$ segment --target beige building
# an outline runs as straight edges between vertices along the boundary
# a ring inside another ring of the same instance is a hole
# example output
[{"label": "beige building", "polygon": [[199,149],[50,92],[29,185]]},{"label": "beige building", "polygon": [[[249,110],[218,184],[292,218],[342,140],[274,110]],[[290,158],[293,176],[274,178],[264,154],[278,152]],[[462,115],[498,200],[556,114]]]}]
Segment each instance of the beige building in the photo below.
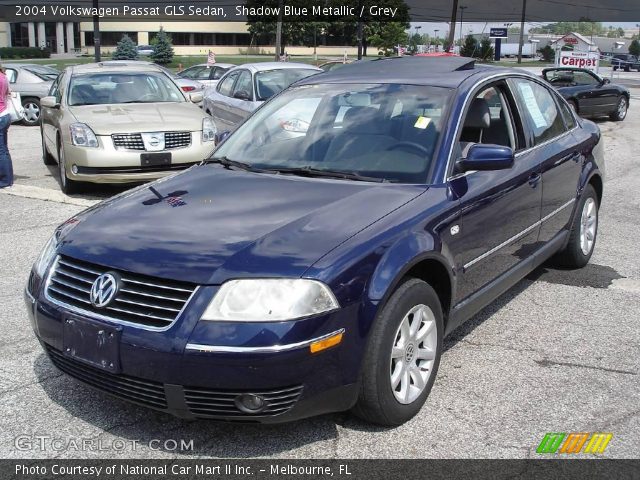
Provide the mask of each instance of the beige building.
[{"label": "beige building", "polygon": [[[272,54],[276,51],[273,45],[264,45],[256,46],[245,23],[233,22],[161,22],[104,21],[100,23],[102,53],[108,53],[114,49],[118,41],[126,34],[138,45],[149,45],[161,27],[171,35],[176,55],[206,55],[210,49],[217,54],[230,54],[257,53]],[[0,22],[0,47],[14,46],[50,48],[53,53],[93,53],[94,35],[92,22]],[[317,54],[324,56],[342,56],[346,50],[348,55],[354,55],[358,52],[354,46],[317,46]],[[294,55],[312,55],[313,47],[286,47],[287,53]]]}]

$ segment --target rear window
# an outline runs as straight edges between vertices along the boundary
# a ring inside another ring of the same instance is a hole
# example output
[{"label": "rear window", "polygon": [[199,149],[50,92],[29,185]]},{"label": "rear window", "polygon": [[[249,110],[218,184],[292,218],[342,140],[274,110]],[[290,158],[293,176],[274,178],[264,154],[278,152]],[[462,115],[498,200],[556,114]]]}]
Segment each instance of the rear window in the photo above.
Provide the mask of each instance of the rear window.
[{"label": "rear window", "polygon": [[256,94],[257,100],[266,100],[279,93],[297,81],[320,72],[316,70],[308,69],[299,69],[289,68],[287,69],[280,69],[261,71],[255,74]]}]

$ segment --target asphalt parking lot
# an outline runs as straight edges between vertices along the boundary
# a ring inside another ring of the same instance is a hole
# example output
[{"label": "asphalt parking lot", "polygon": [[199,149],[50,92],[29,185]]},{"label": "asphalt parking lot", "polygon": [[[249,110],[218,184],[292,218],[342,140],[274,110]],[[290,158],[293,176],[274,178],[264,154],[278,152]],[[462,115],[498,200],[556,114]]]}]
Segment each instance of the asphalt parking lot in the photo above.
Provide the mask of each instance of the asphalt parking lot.
[{"label": "asphalt parking lot", "polygon": [[[396,429],[377,428],[364,423],[344,412],[280,426],[243,425],[185,421],[114,400],[79,384],[57,371],[45,356],[29,325],[21,295],[32,263],[56,225],[91,204],[123,189],[101,187],[91,194],[69,198],[59,194],[55,168],[42,165],[38,128],[14,126],[9,134],[17,185],[0,193],[0,309],[3,318],[0,351],[0,458],[173,458],[216,457],[361,458],[536,458],[536,449],[546,432],[610,432],[614,435],[604,455],[611,458],[640,458],[640,267],[638,237],[640,227],[640,163],[638,155],[640,124],[640,89],[634,89],[628,118],[622,123],[599,122],[606,139],[607,174],[598,241],[591,264],[579,272],[540,268],[472,319],[447,340],[438,377],[426,405],[415,419]],[[87,438],[100,450],[80,451],[75,443]],[[168,440],[192,442],[193,449],[179,452]]]}]

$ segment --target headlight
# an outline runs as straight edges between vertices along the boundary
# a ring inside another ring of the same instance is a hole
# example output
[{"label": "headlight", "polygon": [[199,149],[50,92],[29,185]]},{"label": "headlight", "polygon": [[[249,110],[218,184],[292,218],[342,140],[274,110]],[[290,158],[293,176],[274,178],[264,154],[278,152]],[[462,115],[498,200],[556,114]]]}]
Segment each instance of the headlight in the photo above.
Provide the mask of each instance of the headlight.
[{"label": "headlight", "polygon": [[70,132],[72,144],[77,146],[88,147],[98,147],[98,141],[94,133],[89,126],[83,123],[74,123],[70,125]]},{"label": "headlight", "polygon": [[255,322],[291,320],[336,309],[339,305],[330,289],[324,284],[318,281],[305,279],[242,279],[228,281],[222,285],[202,316],[202,320],[239,321]]},{"label": "headlight", "polygon": [[34,266],[36,274],[41,278],[43,278],[45,274],[48,267],[56,254],[57,248],[57,236],[55,233],[48,241],[43,248]]},{"label": "headlight", "polygon": [[202,128],[202,142],[210,142],[214,141],[217,131],[215,124],[212,118],[208,117],[203,119]]}]

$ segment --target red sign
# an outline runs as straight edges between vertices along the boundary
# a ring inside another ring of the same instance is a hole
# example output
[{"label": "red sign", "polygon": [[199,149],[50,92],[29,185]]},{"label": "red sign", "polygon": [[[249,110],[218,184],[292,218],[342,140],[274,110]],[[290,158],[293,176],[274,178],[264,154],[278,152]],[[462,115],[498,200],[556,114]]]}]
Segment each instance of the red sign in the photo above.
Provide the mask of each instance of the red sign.
[{"label": "red sign", "polygon": [[577,38],[576,37],[566,36],[568,37],[564,37],[563,40],[565,44],[573,45],[577,45],[579,42]]},{"label": "red sign", "polygon": [[583,68],[591,70],[594,70],[598,68],[599,56],[597,52],[578,52],[574,51],[568,52],[561,52],[559,60],[559,66],[564,67],[572,67]]}]

